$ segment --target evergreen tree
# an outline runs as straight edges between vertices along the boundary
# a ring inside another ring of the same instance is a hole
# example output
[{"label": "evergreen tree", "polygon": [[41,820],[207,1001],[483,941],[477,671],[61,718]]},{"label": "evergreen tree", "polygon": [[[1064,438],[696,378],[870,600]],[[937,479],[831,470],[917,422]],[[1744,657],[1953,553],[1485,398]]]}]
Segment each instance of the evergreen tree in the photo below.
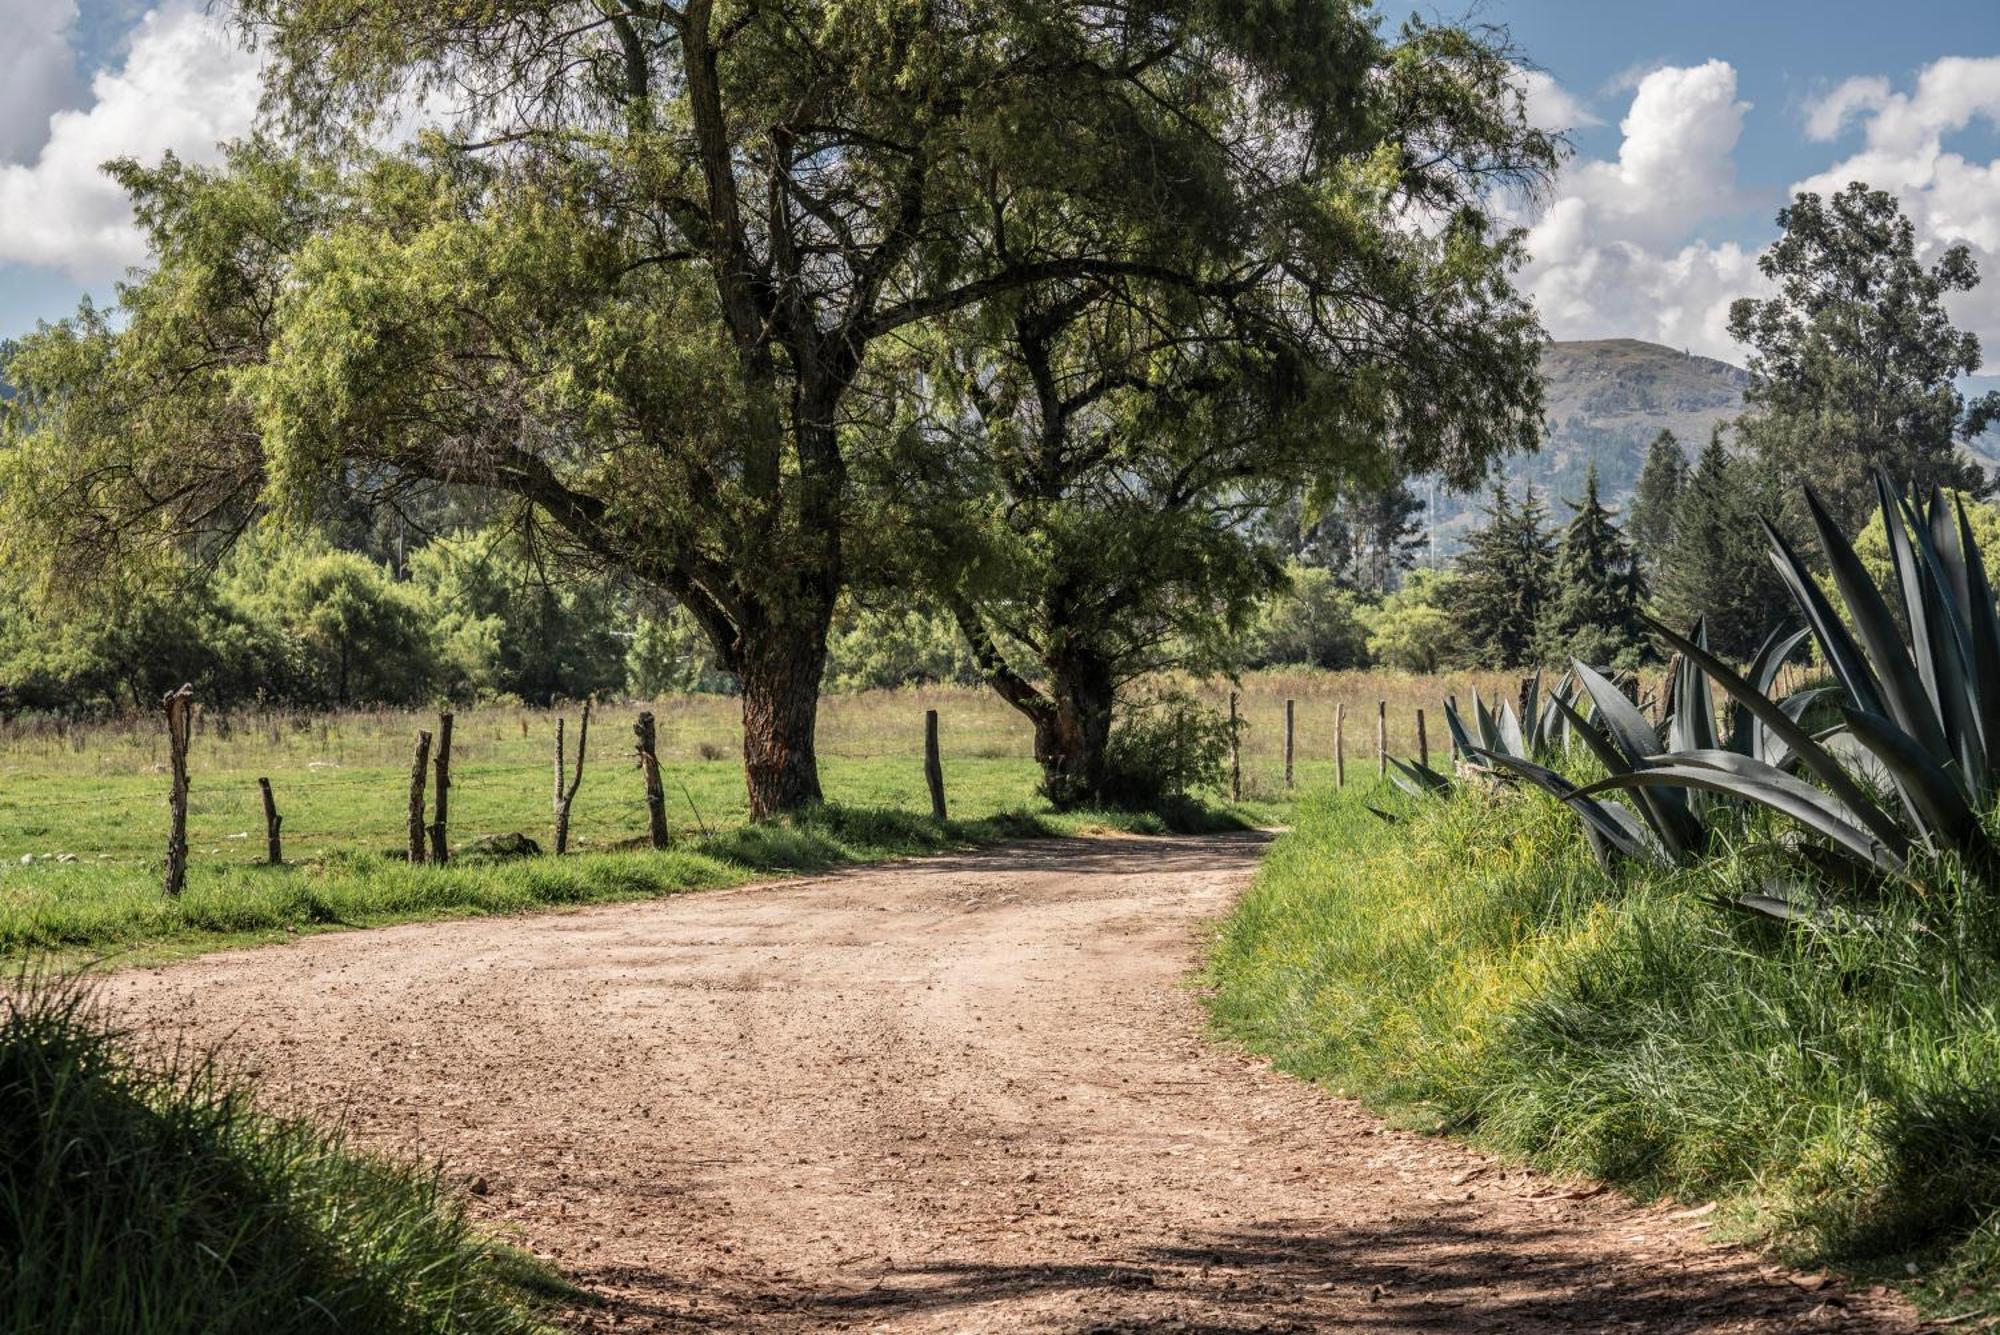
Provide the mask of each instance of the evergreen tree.
[{"label": "evergreen tree", "polygon": [[1772,472],[1754,457],[1732,457],[1723,444],[1719,426],[1681,490],[1670,540],[1655,576],[1659,616],[1680,629],[1705,616],[1711,648],[1726,658],[1748,659],[1790,605],[1782,583],[1766,559],[1767,541],[1757,516],[1776,513],[1779,487]]},{"label": "evergreen tree", "polygon": [[1458,624],[1462,658],[1478,666],[1508,668],[1533,665],[1539,654],[1539,631],[1549,603],[1553,564],[1553,547],[1547,526],[1547,509],[1530,488],[1520,505],[1511,505],[1504,484],[1496,487],[1485,527],[1471,534],[1455,566],[1459,576],[1451,587],[1448,608]]},{"label": "evergreen tree", "polygon": [[1641,576],[1630,544],[1600,500],[1598,472],[1594,460],[1588,467],[1582,500],[1567,502],[1575,513],[1563,531],[1554,561],[1552,588],[1544,629],[1543,661],[1557,663],[1577,658],[1594,665],[1629,665],[1643,655],[1646,645],[1644,626],[1640,618]]},{"label": "evergreen tree", "polygon": [[1685,452],[1673,432],[1662,429],[1650,444],[1640,474],[1626,531],[1641,569],[1650,573],[1656,571],[1670,539],[1673,521],[1681,492],[1689,473]]}]

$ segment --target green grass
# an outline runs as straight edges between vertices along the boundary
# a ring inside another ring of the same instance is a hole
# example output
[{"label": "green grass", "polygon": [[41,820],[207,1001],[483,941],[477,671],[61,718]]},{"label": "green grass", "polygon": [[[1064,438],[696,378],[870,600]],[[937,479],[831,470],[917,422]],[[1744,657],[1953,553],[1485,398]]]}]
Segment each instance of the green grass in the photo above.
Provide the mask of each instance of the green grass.
[{"label": "green grass", "polygon": [[545,1329],[538,1313],[550,1300],[580,1297],[530,1258],[478,1236],[441,1173],[352,1150],[335,1131],[255,1110],[246,1090],[197,1057],[163,1065],[142,1063],[72,984],[26,981],[0,997],[0,1237],[0,1329],[53,1335],[324,1332],[329,1330],[467,1335],[511,1335]]},{"label": "green grass", "polygon": [[1359,797],[1312,796],[1220,933],[1209,972],[1218,1027],[1293,1072],[1359,1096],[1415,1126],[1462,1135],[1555,1172],[1615,1180],[1641,1196],[1724,1202],[1729,1225],[1798,1259],[1900,1280],[1916,1265],[1918,1296],[1936,1311],[2000,1310],[2000,992],[1989,903],[1970,904],[1948,875],[1930,893],[1873,905],[1867,920],[1789,931],[1710,907],[1705,896],[1725,887],[1750,888],[1750,857],[1728,855],[1703,868],[1606,878],[1589,857],[1570,815],[1540,794],[1501,793],[1422,803],[1376,794],[1401,817],[1393,827],[1366,812]]},{"label": "green grass", "polygon": [[781,823],[737,826],[665,851],[644,850],[416,866],[384,855],[334,853],[308,863],[281,867],[196,862],[183,895],[168,899],[149,870],[88,864],[43,864],[19,869],[0,882],[0,957],[53,954],[62,961],[107,957],[129,964],[322,931],[633,900],[1032,836],[1061,836],[1111,830],[1163,834],[1170,829],[1241,828],[1261,815],[1258,809],[1192,805],[1177,813],[1015,811],[943,823],[897,809],[827,807]]},{"label": "green grass", "polygon": [[[22,720],[0,724],[0,957],[54,951],[71,960],[110,954],[136,961],[335,928],[639,898],[1036,834],[1167,827],[1168,821],[1129,813],[1053,813],[1041,796],[1026,723],[988,690],[939,688],[826,697],[819,737],[827,810],[771,828],[750,827],[740,758],[738,701],[712,695],[653,701],[676,847],[668,854],[632,851],[647,829],[641,781],[629,749],[636,704],[603,705],[594,715],[588,762],[572,818],[572,858],[434,869],[403,864],[411,740],[434,716],[400,711],[355,711],[326,715],[249,712],[199,717],[191,754],[190,877],[186,895],[169,901],[157,884],[166,827],[164,741],[158,719],[138,718],[84,726]],[[1350,773],[1370,773],[1371,693],[1391,700],[1392,743],[1413,744],[1415,677],[1274,672],[1245,683],[1244,804],[1190,819],[1272,825],[1288,818],[1282,759],[1283,698],[1299,698],[1296,776],[1301,784],[1329,779],[1332,701],[1348,698]],[[456,714],[450,832],[455,845],[514,831],[550,842],[554,712],[492,705]],[[921,759],[923,712],[939,708],[951,822],[932,824]],[[282,816],[286,867],[266,867],[258,776],[270,777]]]}]

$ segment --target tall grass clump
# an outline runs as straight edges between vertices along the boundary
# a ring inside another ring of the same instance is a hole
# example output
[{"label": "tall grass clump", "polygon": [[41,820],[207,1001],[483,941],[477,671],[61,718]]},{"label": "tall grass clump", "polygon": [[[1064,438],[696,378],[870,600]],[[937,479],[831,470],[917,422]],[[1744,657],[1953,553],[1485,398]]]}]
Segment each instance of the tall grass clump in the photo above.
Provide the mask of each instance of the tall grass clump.
[{"label": "tall grass clump", "polygon": [[1731,1201],[1734,1217],[1798,1256],[1901,1277],[1907,1261],[1921,1261],[1933,1295],[2000,1294],[2000,982],[1990,899],[1961,873],[1936,867],[1928,891],[1879,897],[1864,916],[1783,922],[1717,908],[1717,900],[1753,891],[1768,873],[1755,829],[1696,866],[1623,864],[1608,872],[1577,836],[1573,814],[1541,791],[1464,786],[1442,801],[1402,799],[1386,824],[1354,798],[1328,795],[1309,801],[1223,929],[1210,967],[1219,1026],[1286,1069],[1560,1173],[1614,1180],[1645,1196]]},{"label": "tall grass clump", "polygon": [[59,1335],[167,1332],[515,1332],[541,1331],[535,1304],[563,1288],[525,1258],[481,1239],[438,1172],[359,1153],[321,1125],[258,1111],[245,1087],[197,1056],[157,1063],[139,1058],[75,984],[27,981],[0,999],[0,1330]]}]

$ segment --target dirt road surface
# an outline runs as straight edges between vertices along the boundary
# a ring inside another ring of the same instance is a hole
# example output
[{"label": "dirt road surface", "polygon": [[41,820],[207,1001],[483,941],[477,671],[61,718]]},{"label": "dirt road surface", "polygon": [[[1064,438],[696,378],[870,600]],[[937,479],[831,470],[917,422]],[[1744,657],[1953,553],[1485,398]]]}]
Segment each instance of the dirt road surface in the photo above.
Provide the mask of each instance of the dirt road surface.
[{"label": "dirt road surface", "polygon": [[446,1157],[485,1222],[559,1265],[606,1304],[564,1318],[588,1331],[1197,1332],[1884,1331],[1914,1328],[1895,1301],[1704,1243],[1702,1219],[1531,1176],[1455,1146],[1388,1129],[1356,1104],[1327,1096],[1209,1040],[1189,978],[1210,925],[1253,871],[1261,837],[1051,841],[642,904],[351,933],[110,976],[104,988],[113,1005],[165,1033],[222,1041],[283,1103],[344,1117],[367,1144]]}]

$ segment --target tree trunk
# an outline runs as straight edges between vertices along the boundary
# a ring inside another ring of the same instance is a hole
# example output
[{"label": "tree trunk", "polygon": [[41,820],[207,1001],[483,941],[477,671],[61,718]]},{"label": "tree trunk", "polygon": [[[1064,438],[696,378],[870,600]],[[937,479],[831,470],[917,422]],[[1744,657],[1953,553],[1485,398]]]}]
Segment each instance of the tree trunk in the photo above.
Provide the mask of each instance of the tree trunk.
[{"label": "tree trunk", "polygon": [[825,626],[805,626],[786,632],[773,628],[746,647],[737,668],[742,697],[745,772],[752,820],[767,820],[820,803],[823,797],[817,770],[815,741],[818,695],[826,657]]},{"label": "tree trunk", "polygon": [[1053,708],[1036,717],[1036,756],[1044,772],[1044,787],[1051,802],[1061,809],[1103,801],[1120,801],[1106,763],[1115,699],[1115,682],[1108,666],[1091,654],[1073,654],[1048,664]]}]

